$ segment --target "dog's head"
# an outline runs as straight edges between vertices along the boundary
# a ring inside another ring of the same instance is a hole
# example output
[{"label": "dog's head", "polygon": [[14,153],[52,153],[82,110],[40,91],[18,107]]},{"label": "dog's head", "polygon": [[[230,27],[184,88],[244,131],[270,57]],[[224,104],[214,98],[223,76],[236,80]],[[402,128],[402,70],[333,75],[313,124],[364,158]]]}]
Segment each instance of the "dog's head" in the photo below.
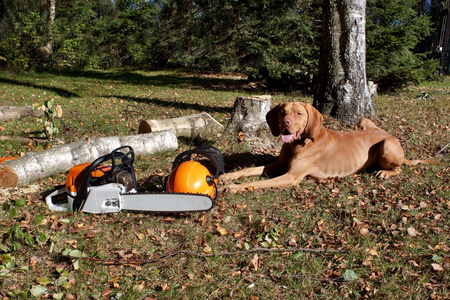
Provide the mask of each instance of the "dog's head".
[{"label": "dog's head", "polygon": [[323,117],[318,110],[313,107],[312,105],[298,102],[288,102],[276,106],[267,113],[266,118],[267,122],[272,133],[275,137],[281,135],[283,142],[290,143],[296,140],[306,139],[310,139],[314,141],[314,138],[318,133],[323,123]]}]

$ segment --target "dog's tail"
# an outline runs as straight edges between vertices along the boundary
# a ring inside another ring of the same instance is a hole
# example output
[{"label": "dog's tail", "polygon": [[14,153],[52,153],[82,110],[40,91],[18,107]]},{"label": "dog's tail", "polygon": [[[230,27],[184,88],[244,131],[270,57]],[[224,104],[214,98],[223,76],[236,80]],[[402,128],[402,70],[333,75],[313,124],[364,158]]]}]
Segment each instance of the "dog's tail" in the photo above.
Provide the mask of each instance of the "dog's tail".
[{"label": "dog's tail", "polygon": [[405,159],[404,162],[405,165],[412,166],[419,164],[433,164],[438,165],[442,164],[442,162],[427,160],[411,160]]}]

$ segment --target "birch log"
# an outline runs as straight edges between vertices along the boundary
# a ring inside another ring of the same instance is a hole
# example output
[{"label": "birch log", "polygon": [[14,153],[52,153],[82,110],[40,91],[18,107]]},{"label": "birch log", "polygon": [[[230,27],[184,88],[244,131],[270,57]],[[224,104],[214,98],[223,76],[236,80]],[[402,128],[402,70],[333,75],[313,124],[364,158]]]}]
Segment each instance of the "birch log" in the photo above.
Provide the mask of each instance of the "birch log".
[{"label": "birch log", "polygon": [[223,126],[211,116],[207,113],[201,113],[175,118],[156,120],[144,120],[140,122],[138,133],[144,133],[155,132],[163,130],[170,130],[178,137],[194,137],[200,135],[209,135],[223,130]]},{"label": "birch log", "polygon": [[43,115],[43,111],[36,111],[30,106],[0,106],[0,121],[5,121],[13,119],[21,118],[27,116],[39,116]]},{"label": "birch log", "polygon": [[11,187],[20,186],[51,175],[68,171],[72,167],[78,164],[91,162],[101,156],[109,153],[116,148],[127,145],[133,148],[136,155],[146,155],[158,152],[178,149],[178,144],[177,137],[170,131],[157,132],[140,135],[123,136],[113,137],[100,137],[92,139],[87,138],[83,140],[70,144],[60,146],[14,159],[0,164],[0,187]]}]

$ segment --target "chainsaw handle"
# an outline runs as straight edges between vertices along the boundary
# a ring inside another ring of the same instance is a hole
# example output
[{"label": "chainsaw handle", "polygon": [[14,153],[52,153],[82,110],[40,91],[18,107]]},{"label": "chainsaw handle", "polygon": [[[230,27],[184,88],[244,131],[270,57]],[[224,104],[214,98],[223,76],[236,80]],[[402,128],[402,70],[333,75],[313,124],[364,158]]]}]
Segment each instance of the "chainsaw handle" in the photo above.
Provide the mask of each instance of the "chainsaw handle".
[{"label": "chainsaw handle", "polygon": [[[117,148],[110,153],[103,156],[99,157],[86,167],[82,182],[73,201],[72,210],[75,211],[80,211],[82,210],[88,195],[88,188],[92,186],[102,185],[107,183],[107,179],[120,170],[128,169],[132,176],[133,180],[134,188],[137,189],[133,165],[134,161],[134,152],[131,146],[124,146]],[[95,179],[96,182],[94,182],[92,174],[94,170],[100,166],[103,162],[111,160],[111,166],[110,170],[104,172],[106,173],[100,177]],[[118,165],[115,161],[120,159],[121,161]],[[124,149],[129,149],[125,152],[121,151]]]}]

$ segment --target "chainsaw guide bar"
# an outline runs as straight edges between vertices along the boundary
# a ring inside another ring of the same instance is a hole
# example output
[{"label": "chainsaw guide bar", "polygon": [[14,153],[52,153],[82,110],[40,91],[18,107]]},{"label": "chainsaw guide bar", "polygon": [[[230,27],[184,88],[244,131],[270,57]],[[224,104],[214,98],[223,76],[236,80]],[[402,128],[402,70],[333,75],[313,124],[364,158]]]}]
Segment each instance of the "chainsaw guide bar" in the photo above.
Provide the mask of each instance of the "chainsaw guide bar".
[{"label": "chainsaw guide bar", "polygon": [[[117,187],[117,184],[106,184],[92,189],[81,211],[88,213],[98,214],[105,213],[117,213],[123,210],[128,211],[141,212],[179,213],[211,210],[215,202],[212,198],[207,195],[195,194],[169,193],[136,193],[120,194],[121,187]],[[66,191],[65,187],[56,190],[46,197],[47,204],[51,210],[61,212],[72,211],[73,199]]]}]

